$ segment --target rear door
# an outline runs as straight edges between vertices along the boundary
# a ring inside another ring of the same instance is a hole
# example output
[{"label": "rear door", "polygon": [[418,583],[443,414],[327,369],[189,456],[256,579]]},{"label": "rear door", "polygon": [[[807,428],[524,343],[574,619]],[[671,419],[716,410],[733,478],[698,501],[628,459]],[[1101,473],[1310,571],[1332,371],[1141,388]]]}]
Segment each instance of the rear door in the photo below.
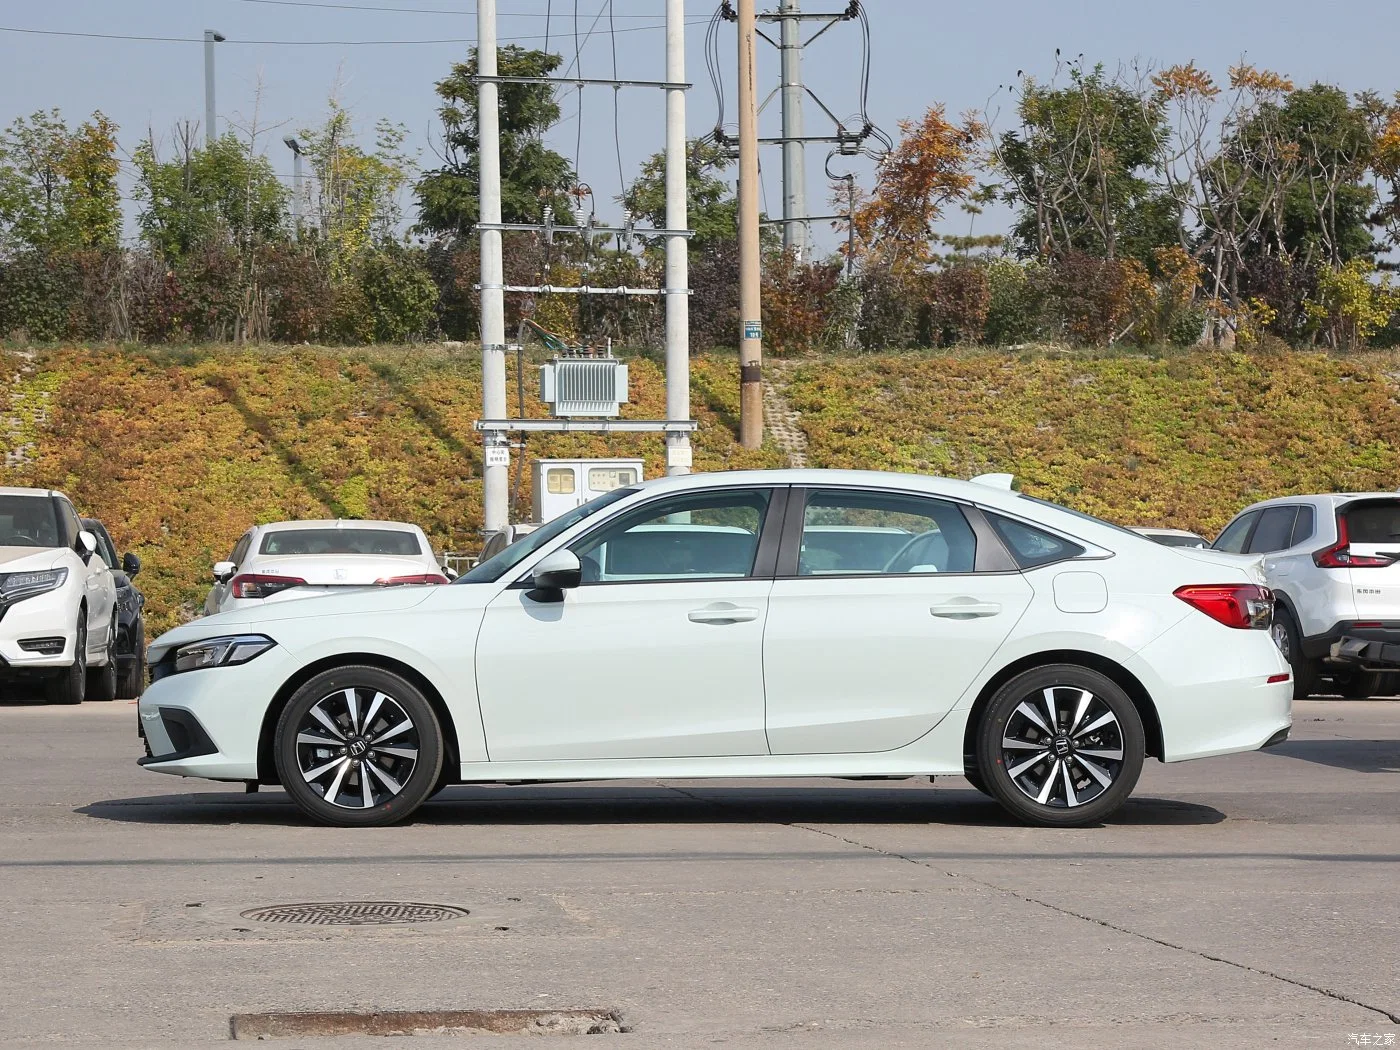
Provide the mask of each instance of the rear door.
[{"label": "rear door", "polygon": [[898,749],[927,732],[949,711],[1002,644],[1033,595],[977,512],[947,500],[885,490],[829,488],[792,492],[763,644],[768,744],[773,754],[869,753]]},{"label": "rear door", "polygon": [[1348,570],[1355,596],[1357,620],[1400,621],[1400,499],[1369,499],[1347,504],[1340,512],[1344,520],[1353,567]]}]

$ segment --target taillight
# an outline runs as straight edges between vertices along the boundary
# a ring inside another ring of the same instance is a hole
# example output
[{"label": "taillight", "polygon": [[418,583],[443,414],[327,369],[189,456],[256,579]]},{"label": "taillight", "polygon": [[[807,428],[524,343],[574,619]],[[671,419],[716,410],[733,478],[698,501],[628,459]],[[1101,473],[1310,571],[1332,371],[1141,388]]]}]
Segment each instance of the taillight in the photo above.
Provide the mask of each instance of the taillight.
[{"label": "taillight", "polygon": [[1257,585],[1235,584],[1189,585],[1178,588],[1174,593],[1176,597],[1228,627],[1239,629],[1267,629],[1271,626],[1274,604],[1273,593],[1268,589]]},{"label": "taillight", "polygon": [[1337,520],[1338,539],[1336,543],[1313,554],[1314,564],[1321,568],[1349,568],[1388,567],[1395,563],[1395,558],[1384,555],[1360,555],[1352,554],[1349,549],[1349,537],[1345,516],[1338,515]]},{"label": "taillight", "polygon": [[381,578],[375,582],[375,586],[426,585],[440,585],[449,583],[446,577],[440,574],[420,574]]},{"label": "taillight", "polygon": [[264,599],[280,591],[307,584],[304,579],[294,577],[250,573],[236,575],[231,582],[231,589],[234,598],[247,599]]}]

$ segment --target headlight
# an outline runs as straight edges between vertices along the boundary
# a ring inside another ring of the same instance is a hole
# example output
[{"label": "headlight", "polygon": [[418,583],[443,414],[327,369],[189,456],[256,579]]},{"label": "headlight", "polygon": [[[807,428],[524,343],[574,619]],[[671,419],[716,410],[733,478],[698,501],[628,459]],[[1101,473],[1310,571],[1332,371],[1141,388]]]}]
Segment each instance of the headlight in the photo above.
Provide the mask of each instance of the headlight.
[{"label": "headlight", "polygon": [[44,571],[0,574],[0,603],[10,604],[54,590],[62,586],[68,577],[68,569],[63,567]]},{"label": "headlight", "polygon": [[174,656],[174,671],[178,673],[207,668],[243,664],[262,654],[275,645],[272,639],[262,635],[236,635],[211,638],[187,644],[176,649]]}]

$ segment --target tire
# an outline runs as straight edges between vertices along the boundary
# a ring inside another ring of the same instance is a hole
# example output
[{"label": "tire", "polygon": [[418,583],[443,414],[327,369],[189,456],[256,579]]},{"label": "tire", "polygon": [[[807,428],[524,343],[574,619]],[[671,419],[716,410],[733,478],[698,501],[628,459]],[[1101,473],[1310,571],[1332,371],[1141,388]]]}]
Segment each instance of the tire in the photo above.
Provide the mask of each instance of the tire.
[{"label": "tire", "polygon": [[985,781],[982,777],[979,769],[970,764],[966,764],[964,772],[964,777],[973,788],[982,794],[989,797],[994,797],[988,788]]},{"label": "tire", "polygon": [[1381,694],[1384,676],[1377,672],[1358,671],[1347,674],[1334,676],[1334,685],[1341,696],[1346,699],[1357,700],[1364,700]]},{"label": "tire", "polygon": [[118,699],[138,699],[144,690],[146,673],[144,635],[143,629],[136,636],[136,655],[126,669],[119,674],[118,690],[117,695]]},{"label": "tire", "polygon": [[1293,701],[1305,700],[1318,691],[1320,683],[1317,665],[1303,655],[1301,645],[1301,632],[1293,615],[1285,606],[1278,604],[1270,631],[1275,643],[1289,664],[1293,680]]},{"label": "tire", "polygon": [[386,826],[406,819],[428,798],[439,782],[444,754],[442,731],[431,705],[417,688],[396,674],[372,666],[354,665],[323,672],[298,688],[280,715],[274,735],[274,761],[282,785],[295,804],[312,819],[324,824],[346,827]]},{"label": "tire", "polygon": [[1145,738],[1140,716],[1128,695],[1108,677],[1079,665],[1059,664],[1029,670],[1008,681],[995,693],[984,712],[977,733],[977,762],[991,796],[1015,817],[1027,823],[1049,827],[1076,827],[1100,823],[1127,801],[1140,775],[1145,753]]},{"label": "tire", "polygon": [[87,680],[86,698],[95,701],[111,701],[116,699],[118,687],[118,671],[116,657],[116,623],[113,619],[106,649],[106,664],[100,667],[88,669]]},{"label": "tire", "polygon": [[53,704],[72,705],[81,704],[85,695],[87,679],[86,665],[87,624],[85,607],[81,607],[75,632],[74,663],[46,681],[44,689],[45,702]]}]

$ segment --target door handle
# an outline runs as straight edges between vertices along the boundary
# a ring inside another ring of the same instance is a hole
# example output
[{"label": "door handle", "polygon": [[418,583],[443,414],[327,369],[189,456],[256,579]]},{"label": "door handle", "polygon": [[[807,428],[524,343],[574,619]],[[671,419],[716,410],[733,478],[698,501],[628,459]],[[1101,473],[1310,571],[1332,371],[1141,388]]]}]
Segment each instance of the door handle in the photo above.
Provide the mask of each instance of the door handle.
[{"label": "door handle", "polygon": [[726,625],[757,620],[760,611],[756,608],[719,605],[692,611],[687,615],[690,622],[715,625]]},{"label": "door handle", "polygon": [[930,608],[931,615],[941,618],[963,620],[995,616],[1003,610],[999,603],[985,602],[978,602],[974,600],[955,600],[944,604],[936,605]]}]

